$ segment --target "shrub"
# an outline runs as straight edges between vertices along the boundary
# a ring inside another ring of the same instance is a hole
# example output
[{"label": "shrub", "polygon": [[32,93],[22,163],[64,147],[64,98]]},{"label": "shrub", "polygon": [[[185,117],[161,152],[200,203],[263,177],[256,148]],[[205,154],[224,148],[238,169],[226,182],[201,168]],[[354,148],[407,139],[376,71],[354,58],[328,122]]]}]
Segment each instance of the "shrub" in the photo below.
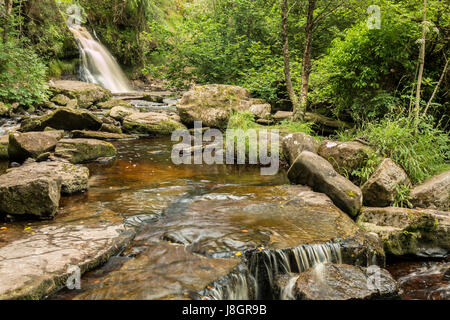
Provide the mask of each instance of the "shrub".
[{"label": "shrub", "polygon": [[436,128],[432,125],[433,121],[432,117],[422,118],[418,126],[418,131],[416,135],[413,120],[407,117],[399,117],[395,118],[386,118],[376,122],[369,122],[364,124],[361,129],[351,132],[341,133],[338,137],[342,140],[350,140],[356,137],[364,137],[376,151],[377,155],[383,157],[389,157],[404,169],[413,184],[419,184],[429,177],[439,173],[444,170],[450,169],[449,158],[450,160],[450,142],[448,134]]},{"label": "shrub", "polygon": [[0,100],[7,102],[17,102],[24,106],[29,107],[36,103],[42,103],[46,98],[46,66],[36,54],[30,49],[15,43],[11,42],[6,44],[0,43]]}]

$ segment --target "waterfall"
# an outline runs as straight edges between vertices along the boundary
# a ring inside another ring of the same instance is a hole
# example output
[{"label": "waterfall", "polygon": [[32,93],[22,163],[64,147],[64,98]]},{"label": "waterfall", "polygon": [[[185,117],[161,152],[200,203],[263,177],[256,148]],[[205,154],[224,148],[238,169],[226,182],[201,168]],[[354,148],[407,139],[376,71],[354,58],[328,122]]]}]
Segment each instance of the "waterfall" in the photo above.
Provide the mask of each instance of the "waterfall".
[{"label": "waterfall", "polygon": [[80,49],[81,59],[81,76],[83,81],[98,84],[111,91],[114,93],[120,93],[133,91],[129,82],[119,65],[111,54],[99,41],[95,40],[89,32],[83,27],[68,27],[77,40]]},{"label": "waterfall", "polygon": [[[339,244],[333,243],[326,243],[322,244],[304,245],[290,249],[266,250],[259,252],[254,252],[249,259],[249,270],[256,280],[258,284],[256,295],[258,299],[277,299],[280,297],[275,297],[274,293],[277,286],[276,281],[277,276],[294,273],[299,273],[323,263],[342,263],[341,248]],[[283,297],[289,295],[286,292],[282,293]],[[289,282],[291,286],[295,282]],[[283,290],[289,290],[289,287]]]}]

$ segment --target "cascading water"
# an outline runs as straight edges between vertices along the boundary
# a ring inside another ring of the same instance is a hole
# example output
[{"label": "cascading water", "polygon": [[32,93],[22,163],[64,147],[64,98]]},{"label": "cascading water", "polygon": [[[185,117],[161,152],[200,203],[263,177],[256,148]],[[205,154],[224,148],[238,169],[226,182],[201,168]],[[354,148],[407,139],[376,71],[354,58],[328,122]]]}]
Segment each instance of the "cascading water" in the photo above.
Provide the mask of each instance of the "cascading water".
[{"label": "cascading water", "polygon": [[80,49],[81,59],[81,76],[83,81],[98,84],[111,91],[114,93],[121,93],[133,91],[129,82],[119,65],[111,54],[99,41],[95,40],[92,36],[84,27],[76,26],[68,27],[77,40]]}]

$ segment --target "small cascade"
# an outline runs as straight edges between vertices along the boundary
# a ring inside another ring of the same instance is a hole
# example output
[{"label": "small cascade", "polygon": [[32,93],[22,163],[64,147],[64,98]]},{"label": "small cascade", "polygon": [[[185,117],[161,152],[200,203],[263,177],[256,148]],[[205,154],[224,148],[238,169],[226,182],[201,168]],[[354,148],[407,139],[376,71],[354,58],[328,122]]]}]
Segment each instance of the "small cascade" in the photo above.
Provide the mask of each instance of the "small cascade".
[{"label": "small cascade", "polygon": [[203,294],[207,299],[212,300],[255,300],[255,293],[257,290],[257,284],[254,278],[250,275],[249,275],[246,267],[241,265],[235,271],[224,278],[215,283],[214,286],[204,292]]},{"label": "small cascade", "polygon": [[293,276],[288,279],[286,286],[285,285],[280,291],[280,299],[283,300],[294,300],[294,287],[299,277],[298,274],[297,276]]},{"label": "small cascade", "polygon": [[256,252],[251,255],[248,262],[250,273],[254,276],[255,280],[258,284],[258,292],[256,292],[257,299],[273,299],[276,288],[276,277],[282,275],[292,273],[300,273],[319,264],[328,263],[342,263],[341,248],[339,244],[333,243],[326,243],[324,244],[304,245],[291,249],[265,250],[260,252]]},{"label": "small cascade", "polygon": [[83,81],[98,84],[111,91],[114,93],[121,93],[133,91],[129,82],[116,60],[106,48],[99,41],[95,40],[86,28],[73,26],[69,28],[77,40],[80,49],[81,61],[80,75]]}]

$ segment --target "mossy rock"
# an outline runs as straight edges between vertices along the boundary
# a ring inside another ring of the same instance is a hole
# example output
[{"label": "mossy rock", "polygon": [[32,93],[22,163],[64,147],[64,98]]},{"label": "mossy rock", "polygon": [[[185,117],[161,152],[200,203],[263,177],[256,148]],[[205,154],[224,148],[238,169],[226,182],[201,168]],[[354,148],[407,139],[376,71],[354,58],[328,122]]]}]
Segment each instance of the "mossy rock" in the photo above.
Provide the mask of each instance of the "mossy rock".
[{"label": "mossy rock", "polygon": [[[245,89],[237,86],[212,84],[212,85],[196,86],[184,94],[182,98],[176,106],[182,122],[192,128],[195,121],[202,121],[204,126],[223,129],[227,127],[228,121],[233,111],[241,112],[250,110],[251,106],[255,104],[254,100],[250,98],[250,93]],[[260,100],[256,102],[264,102]]]},{"label": "mossy rock", "polygon": [[128,133],[138,134],[142,135],[161,136],[171,135],[173,131],[181,129],[186,129],[186,127],[174,118],[162,113],[149,112],[147,113],[134,113],[126,117],[123,122],[123,130]]},{"label": "mossy rock", "polygon": [[359,226],[367,231],[377,233],[383,242],[386,253],[397,256],[411,255],[415,255],[423,257],[444,257],[450,253],[450,213],[441,211],[422,209],[411,209],[390,207],[384,208],[372,208],[364,207],[356,222]]},{"label": "mossy rock", "polygon": [[108,100],[112,97],[112,93],[108,90],[97,84],[83,82],[77,81],[60,80],[54,82],[50,84],[49,88],[51,92],[55,95],[61,94],[71,99],[77,99],[79,107],[84,108],[88,108],[95,104],[103,102]]},{"label": "mossy rock", "polygon": [[24,119],[21,124],[20,131],[24,132],[35,131],[43,131],[47,126],[58,130],[65,130],[69,131],[76,130],[97,130],[101,128],[102,124],[101,120],[91,113],[85,110],[74,109],[70,108],[59,108],[52,113],[39,117]]},{"label": "mossy rock", "polygon": [[68,160],[73,164],[82,163],[95,160],[99,158],[104,158],[113,157],[117,154],[117,150],[112,144],[107,142],[94,139],[83,139],[63,139],[59,141],[56,147],[55,152],[55,156],[64,158]]}]

